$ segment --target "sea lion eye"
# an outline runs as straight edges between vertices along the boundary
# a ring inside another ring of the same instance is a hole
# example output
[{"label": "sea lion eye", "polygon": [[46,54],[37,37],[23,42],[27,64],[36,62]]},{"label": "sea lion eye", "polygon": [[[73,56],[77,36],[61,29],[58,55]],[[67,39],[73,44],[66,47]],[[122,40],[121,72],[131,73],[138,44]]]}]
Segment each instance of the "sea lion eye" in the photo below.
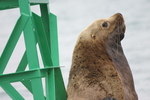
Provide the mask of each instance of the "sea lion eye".
[{"label": "sea lion eye", "polygon": [[108,23],[106,22],[105,21],[102,25],[102,27],[108,27]]}]

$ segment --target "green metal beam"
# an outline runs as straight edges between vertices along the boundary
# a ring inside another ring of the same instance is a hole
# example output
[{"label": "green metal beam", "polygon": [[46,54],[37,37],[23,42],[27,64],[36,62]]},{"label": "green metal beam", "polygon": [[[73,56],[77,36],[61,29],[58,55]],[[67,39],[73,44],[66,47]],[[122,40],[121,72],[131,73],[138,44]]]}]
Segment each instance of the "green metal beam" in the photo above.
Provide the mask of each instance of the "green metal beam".
[{"label": "green metal beam", "polygon": [[0,3],[0,10],[9,9],[18,7],[18,0],[1,0]]},{"label": "green metal beam", "polygon": [[18,20],[15,26],[9,39],[6,45],[0,58],[0,74],[2,74],[8,62],[13,51],[20,36],[22,32],[22,31],[26,25],[26,24],[29,19],[30,18],[26,15],[22,14]]},{"label": "green metal beam", "polygon": [[16,72],[23,71],[24,71],[28,63],[27,58],[26,51],[25,51],[23,56],[20,62],[16,71]]},{"label": "green metal beam", "polygon": [[32,93],[32,88],[31,81],[30,80],[25,80],[20,82],[31,92],[32,94],[33,92]]},{"label": "green metal beam", "polygon": [[59,68],[59,66],[53,66],[49,67],[40,69],[35,69],[27,71],[13,73],[0,75],[0,81],[1,79],[0,84],[2,83],[9,82],[11,82],[23,81],[30,80],[36,78],[41,78],[46,76],[46,73],[48,73],[50,69],[51,70],[53,68]]},{"label": "green metal beam", "polygon": [[31,15],[33,15],[33,19],[34,19],[35,26],[37,30],[35,30],[38,43],[40,50],[40,51],[42,58],[44,66],[52,66],[53,65],[52,62],[50,51],[50,50],[48,42],[44,28],[43,23],[41,19],[41,17],[40,17],[34,13]]},{"label": "green metal beam", "polygon": [[49,0],[30,0],[30,3],[39,3],[37,4],[45,3],[49,3]]},{"label": "green metal beam", "polygon": [[36,45],[36,39],[34,31],[35,27],[33,27],[33,23],[31,18],[30,18],[24,30],[24,41],[25,39],[26,52],[28,60],[29,69],[34,69],[39,68],[39,64],[37,52]]},{"label": "green metal beam", "polygon": [[50,23],[49,19],[50,21],[49,16],[49,9],[48,4],[40,4],[41,16],[42,21],[43,23],[44,29],[46,34],[45,34],[47,38],[47,42],[48,42],[50,48],[50,25],[49,21]]},{"label": "green metal beam", "polygon": [[[18,8],[19,6],[18,0],[0,0],[0,10],[12,9],[13,8]],[[32,5],[44,4],[48,4],[49,2],[49,0],[29,0],[31,6]]]},{"label": "green metal beam", "polygon": [[49,21],[50,25],[50,34],[51,32],[50,37],[50,44],[51,48],[50,52],[51,50],[51,54],[53,65],[54,66],[58,66],[59,64],[59,58],[58,43],[58,36],[57,32],[58,34],[57,29],[57,18],[54,14],[50,13],[49,12],[49,17],[50,21],[49,19],[50,23]]},{"label": "green metal beam", "polygon": [[37,78],[31,79],[32,91],[33,97],[34,95],[34,100],[45,100],[44,93],[42,85],[41,77],[39,78]]},{"label": "green metal beam", "polygon": [[[47,94],[46,96],[47,96],[51,95],[50,96],[48,100],[66,100],[67,98],[67,97],[64,84],[61,71],[60,68],[56,68],[58,69],[53,69],[49,71],[49,74],[47,74],[46,81],[46,85],[47,89],[46,87],[47,91],[46,89],[47,93],[46,91]],[[58,66],[59,64],[59,59],[58,46],[58,42],[57,38],[58,40],[57,31],[57,23],[56,25],[57,21],[56,16],[50,13],[49,13],[50,32],[50,45],[51,49],[50,47],[52,62],[53,62],[53,66]],[[50,88],[47,87],[52,87]]]},{"label": "green metal beam", "polygon": [[0,85],[6,92],[13,100],[25,100],[17,91],[10,83],[6,82],[5,83],[1,83]]}]

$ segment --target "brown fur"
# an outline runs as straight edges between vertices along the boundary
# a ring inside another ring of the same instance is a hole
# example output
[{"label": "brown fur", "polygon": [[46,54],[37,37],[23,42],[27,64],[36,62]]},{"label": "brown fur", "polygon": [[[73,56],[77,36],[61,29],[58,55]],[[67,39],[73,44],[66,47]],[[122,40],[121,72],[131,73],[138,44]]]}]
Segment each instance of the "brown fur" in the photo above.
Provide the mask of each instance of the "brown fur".
[{"label": "brown fur", "polygon": [[[80,34],[75,47],[72,60],[72,64],[70,72],[68,87],[67,88],[68,100],[103,100],[103,98],[110,97],[114,98],[118,100],[138,100],[134,87],[134,84],[130,68],[126,59],[123,52],[120,41],[122,40],[124,36],[125,28],[124,20],[121,14],[118,13],[106,19],[101,19],[97,20],[94,22],[82,32]],[[107,22],[108,27],[103,27],[103,22]]]}]

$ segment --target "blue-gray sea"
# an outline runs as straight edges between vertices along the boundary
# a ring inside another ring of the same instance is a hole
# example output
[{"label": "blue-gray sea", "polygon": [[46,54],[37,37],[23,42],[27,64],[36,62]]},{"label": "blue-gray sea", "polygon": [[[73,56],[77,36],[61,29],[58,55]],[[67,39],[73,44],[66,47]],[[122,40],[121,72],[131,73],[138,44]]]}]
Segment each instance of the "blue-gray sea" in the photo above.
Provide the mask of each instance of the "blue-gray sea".
[{"label": "blue-gray sea", "polygon": [[[60,62],[60,66],[66,66],[62,68],[62,72],[64,80],[66,87],[68,80],[69,71],[71,64],[72,54],[75,43],[80,32],[85,28],[92,22],[97,19],[101,18],[105,18],[109,17],[118,12],[122,13],[124,17],[126,25],[126,30],[125,37],[122,42],[123,49],[130,66],[134,78],[135,86],[139,99],[140,100],[150,100],[149,95],[150,97],[150,1],[148,0],[50,0],[50,10],[53,14],[57,15],[58,21],[58,28],[59,46]],[[11,10],[6,10],[0,11],[0,55],[2,51],[19,16],[19,9],[13,9]],[[9,67],[4,72],[7,73],[14,72],[18,64],[25,49],[23,39],[22,35],[17,46],[7,66]],[[21,94],[27,100],[33,100],[32,96],[24,87],[21,83],[12,83]],[[12,100],[4,91],[0,86],[0,100]],[[38,6],[30,8],[35,12],[39,14],[39,10]]]}]

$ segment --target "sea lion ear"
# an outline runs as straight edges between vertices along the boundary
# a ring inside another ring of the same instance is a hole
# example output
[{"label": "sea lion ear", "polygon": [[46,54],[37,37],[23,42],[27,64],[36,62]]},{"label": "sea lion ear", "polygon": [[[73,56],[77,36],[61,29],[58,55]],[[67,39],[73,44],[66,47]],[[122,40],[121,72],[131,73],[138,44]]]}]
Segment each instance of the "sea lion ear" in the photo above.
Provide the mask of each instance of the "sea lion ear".
[{"label": "sea lion ear", "polygon": [[90,36],[94,39],[97,37],[95,36],[97,35],[93,34]]}]

